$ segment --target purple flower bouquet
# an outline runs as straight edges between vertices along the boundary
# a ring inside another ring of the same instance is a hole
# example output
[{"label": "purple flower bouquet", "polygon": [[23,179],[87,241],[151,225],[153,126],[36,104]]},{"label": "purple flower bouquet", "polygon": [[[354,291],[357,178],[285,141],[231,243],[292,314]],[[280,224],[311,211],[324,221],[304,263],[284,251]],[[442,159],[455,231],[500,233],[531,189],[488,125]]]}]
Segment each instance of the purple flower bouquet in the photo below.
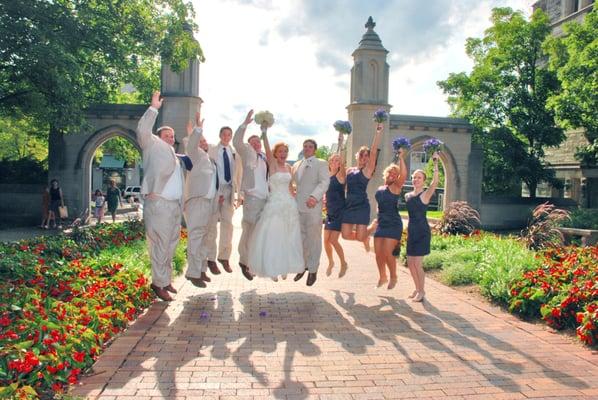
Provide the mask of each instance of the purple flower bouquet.
[{"label": "purple flower bouquet", "polygon": [[373,118],[375,122],[380,123],[381,123],[385,122],[388,118],[388,114],[383,108],[379,108],[374,114]]},{"label": "purple flower bouquet", "polygon": [[410,140],[404,137],[395,137],[397,138],[393,139],[392,144],[394,152],[398,152],[401,148],[408,150],[411,148]]},{"label": "purple flower bouquet", "polygon": [[333,126],[338,132],[343,134],[348,135],[352,132],[352,126],[350,122],[349,121],[337,120],[333,125]]},{"label": "purple flower bouquet", "polygon": [[426,153],[430,156],[436,152],[442,151],[444,143],[436,138],[432,138],[427,140],[423,143],[423,148]]}]

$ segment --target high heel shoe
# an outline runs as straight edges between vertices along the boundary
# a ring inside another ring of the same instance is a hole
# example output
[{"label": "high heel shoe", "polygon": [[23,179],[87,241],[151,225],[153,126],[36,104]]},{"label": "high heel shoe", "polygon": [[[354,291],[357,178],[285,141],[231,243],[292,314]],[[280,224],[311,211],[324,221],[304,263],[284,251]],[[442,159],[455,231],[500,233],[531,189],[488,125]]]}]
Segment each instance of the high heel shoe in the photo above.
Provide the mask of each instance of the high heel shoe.
[{"label": "high heel shoe", "polygon": [[388,279],[380,279],[378,282],[376,287],[379,288],[383,286],[388,283]]},{"label": "high heel shoe", "polygon": [[397,282],[397,278],[391,279],[393,278],[391,278],[387,287],[388,290],[390,290],[394,288],[396,286]]},{"label": "high heel shoe", "polygon": [[330,262],[328,267],[326,271],[326,276],[331,276],[333,267],[334,267],[334,262]]},{"label": "high heel shoe", "polygon": [[422,302],[424,300],[425,296],[425,292],[418,292],[416,296],[411,300],[414,302]]},{"label": "high heel shoe", "polygon": [[413,298],[417,295],[418,291],[416,290],[415,290],[412,292],[413,293],[409,295],[408,298],[412,299]]},{"label": "high heel shoe", "polygon": [[338,278],[340,278],[344,277],[348,269],[348,265],[345,261],[343,264],[342,262],[339,273]]}]

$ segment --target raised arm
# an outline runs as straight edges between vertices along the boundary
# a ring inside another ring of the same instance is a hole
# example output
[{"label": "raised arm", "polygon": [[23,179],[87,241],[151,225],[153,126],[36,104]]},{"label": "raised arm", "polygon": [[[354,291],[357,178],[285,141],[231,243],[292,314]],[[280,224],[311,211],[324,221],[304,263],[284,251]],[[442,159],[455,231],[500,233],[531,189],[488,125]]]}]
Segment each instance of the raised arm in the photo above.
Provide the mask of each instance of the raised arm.
[{"label": "raised arm", "polygon": [[160,99],[160,91],[155,91],[152,96],[151,105],[141,118],[138,123],[136,132],[137,140],[142,150],[150,147],[155,139],[152,130],[158,114],[158,111],[162,104],[163,99]]},{"label": "raised arm", "polygon": [[399,189],[402,188],[405,183],[407,179],[408,172],[405,161],[405,150],[400,148],[399,153],[399,162],[400,174],[397,182],[396,185]]},{"label": "raised arm", "polygon": [[241,155],[242,158],[246,157],[246,143],[244,143],[244,137],[246,130],[248,126],[252,121],[253,117],[253,110],[250,110],[247,115],[244,121],[238,128],[234,134],[232,140],[233,146],[237,152]]},{"label": "raised arm", "polygon": [[199,142],[203,136],[203,125],[204,121],[201,117],[200,111],[197,111],[195,117],[195,126],[194,128],[190,121],[187,125],[187,136],[184,140],[185,144],[185,154],[189,156],[191,160],[194,164],[198,162],[203,151],[199,149]]},{"label": "raised arm", "polygon": [[434,166],[433,177],[429,187],[421,194],[421,199],[424,204],[429,204],[430,200],[434,194],[439,182],[439,175],[438,162],[439,156],[438,151],[432,155]]},{"label": "raised arm", "polygon": [[369,179],[370,179],[375,169],[376,165],[376,158],[384,127],[382,123],[378,123],[370,151],[370,157],[368,163],[364,169],[363,174]]},{"label": "raised arm", "polygon": [[264,145],[266,156],[267,161],[270,166],[275,162],[274,156],[272,153],[267,135],[267,129],[266,127],[262,127],[262,138]]}]

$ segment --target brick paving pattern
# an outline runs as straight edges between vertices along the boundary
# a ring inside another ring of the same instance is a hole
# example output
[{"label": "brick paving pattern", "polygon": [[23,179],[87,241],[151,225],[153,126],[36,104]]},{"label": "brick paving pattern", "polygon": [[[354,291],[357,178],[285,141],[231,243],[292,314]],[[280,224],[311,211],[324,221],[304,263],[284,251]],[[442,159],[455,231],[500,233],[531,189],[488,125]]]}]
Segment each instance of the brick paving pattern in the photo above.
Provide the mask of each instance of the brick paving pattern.
[{"label": "brick paving pattern", "polygon": [[108,348],[95,364],[92,372],[71,393],[86,398],[108,400],[185,399],[384,399],[422,398],[471,399],[574,398],[598,399],[598,354],[539,324],[526,323],[493,306],[431,280],[427,280],[427,302],[413,303],[405,297],[413,290],[408,270],[400,267],[399,284],[394,290],[376,289],[377,275],[373,253],[365,253],[362,246],[343,242],[350,268],[345,278],[337,279],[338,267],[331,277],[326,277],[324,260],[316,284],[310,288],[289,278],[278,283],[264,279],[245,280],[235,263],[234,273],[214,276],[207,289],[197,289],[181,277],[176,281],[179,293],[171,304],[157,302]]}]

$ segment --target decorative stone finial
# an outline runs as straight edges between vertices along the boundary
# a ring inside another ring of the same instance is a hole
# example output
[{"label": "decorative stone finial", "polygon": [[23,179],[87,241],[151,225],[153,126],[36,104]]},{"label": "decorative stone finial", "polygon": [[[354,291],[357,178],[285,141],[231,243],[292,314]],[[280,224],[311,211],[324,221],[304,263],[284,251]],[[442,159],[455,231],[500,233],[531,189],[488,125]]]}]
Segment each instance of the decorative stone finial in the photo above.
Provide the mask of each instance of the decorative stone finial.
[{"label": "decorative stone finial", "polygon": [[376,23],[374,22],[372,17],[370,16],[368,19],[366,25],[365,23],[365,27],[370,31],[373,30],[373,29],[376,25]]}]

